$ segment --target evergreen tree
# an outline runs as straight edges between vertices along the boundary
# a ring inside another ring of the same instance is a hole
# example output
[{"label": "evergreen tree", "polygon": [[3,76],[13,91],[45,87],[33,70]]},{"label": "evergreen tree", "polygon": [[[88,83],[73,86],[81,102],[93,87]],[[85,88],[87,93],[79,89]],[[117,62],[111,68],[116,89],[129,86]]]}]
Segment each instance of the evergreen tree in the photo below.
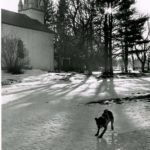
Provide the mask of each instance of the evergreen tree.
[{"label": "evergreen tree", "polygon": [[135,15],[136,13],[135,8],[132,6],[135,4],[135,0],[120,0],[119,5],[119,10],[117,14],[116,13],[116,17],[118,21],[119,25],[118,24],[117,40],[119,41],[119,45],[121,45],[122,49],[122,56],[124,63],[125,69],[125,73],[129,72],[128,71],[128,59],[129,53],[132,54],[129,51],[133,49],[133,47],[136,43],[138,41],[142,39],[142,33],[144,25],[147,19],[147,17],[146,16],[140,17],[137,18]]},{"label": "evergreen tree", "polygon": [[56,27],[56,13],[54,5],[53,0],[44,0],[44,24],[47,25],[47,26],[50,30],[55,31]]},{"label": "evergreen tree", "polygon": [[59,71],[60,70],[61,70],[64,65],[65,58],[66,59],[71,59],[68,57],[68,53],[69,49],[68,49],[70,29],[69,26],[70,22],[69,24],[68,8],[69,7],[68,5],[68,1],[66,0],[60,0],[58,4],[57,14],[56,19],[57,19],[56,23],[57,39],[56,44],[56,48],[58,56]]},{"label": "evergreen tree", "polygon": [[[138,35],[141,35],[139,39],[136,42],[135,46],[135,50],[131,51],[131,53],[136,54],[137,57],[141,64],[141,71],[144,72],[145,72],[145,65],[147,60],[147,62],[149,61],[148,57],[149,59],[148,53],[149,55],[150,45],[149,33],[148,31],[147,37],[144,37],[142,36],[144,31],[144,24],[146,19],[147,21],[148,17],[144,16],[146,17],[143,17],[137,20],[138,22],[137,24],[137,21],[135,25],[139,25],[138,26],[140,30],[140,34]],[[147,67],[149,67],[148,65]]]}]

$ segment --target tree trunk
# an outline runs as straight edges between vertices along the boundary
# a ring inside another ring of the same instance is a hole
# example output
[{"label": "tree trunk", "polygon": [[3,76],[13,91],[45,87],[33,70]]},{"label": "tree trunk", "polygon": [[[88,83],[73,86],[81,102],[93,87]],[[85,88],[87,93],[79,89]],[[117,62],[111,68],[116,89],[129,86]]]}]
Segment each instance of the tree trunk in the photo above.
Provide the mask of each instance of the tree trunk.
[{"label": "tree trunk", "polygon": [[150,57],[148,57],[148,63],[147,66],[148,64],[147,69],[148,73],[150,70]]},{"label": "tree trunk", "polygon": [[145,66],[146,60],[147,56],[146,58],[146,53],[144,51],[143,57],[142,68],[142,72],[145,72]]},{"label": "tree trunk", "polygon": [[141,71],[144,72],[145,70],[145,62],[141,62]]},{"label": "tree trunk", "polygon": [[128,49],[127,42],[125,42],[125,54],[124,61],[125,69],[125,73],[128,73]]},{"label": "tree trunk", "polygon": [[135,69],[135,62],[133,54],[132,55],[132,65],[134,71]]},{"label": "tree trunk", "polygon": [[63,67],[62,69],[62,58],[59,54],[58,59],[58,70],[59,72],[62,71]]},{"label": "tree trunk", "polygon": [[113,70],[112,57],[112,14],[110,14],[109,17],[109,70],[110,76],[113,76]]},{"label": "tree trunk", "polygon": [[146,53],[144,51],[143,55],[144,56],[140,58],[140,57],[138,53],[136,53],[137,57],[141,63],[141,71],[144,72],[145,70],[146,57]]},{"label": "tree trunk", "polygon": [[109,55],[108,50],[108,27],[107,14],[105,14],[104,30],[104,46],[105,44],[104,49],[104,69],[103,74],[104,76],[108,76],[109,72],[109,69],[108,64],[109,66],[108,60],[109,56],[107,55]]}]

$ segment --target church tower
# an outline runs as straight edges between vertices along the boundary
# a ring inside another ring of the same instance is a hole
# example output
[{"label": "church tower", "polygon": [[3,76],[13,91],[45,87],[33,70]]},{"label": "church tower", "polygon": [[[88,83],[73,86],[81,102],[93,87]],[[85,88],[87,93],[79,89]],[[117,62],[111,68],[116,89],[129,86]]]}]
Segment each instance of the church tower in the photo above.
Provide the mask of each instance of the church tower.
[{"label": "church tower", "polygon": [[18,8],[18,12],[22,14],[26,14],[28,16],[33,19],[35,19],[42,23],[43,25],[44,23],[44,9],[43,11],[44,5],[44,0],[24,0],[24,4],[22,1],[23,0],[19,0]]},{"label": "church tower", "polygon": [[22,0],[19,0],[18,9],[18,11],[21,11],[23,9],[23,5]]}]

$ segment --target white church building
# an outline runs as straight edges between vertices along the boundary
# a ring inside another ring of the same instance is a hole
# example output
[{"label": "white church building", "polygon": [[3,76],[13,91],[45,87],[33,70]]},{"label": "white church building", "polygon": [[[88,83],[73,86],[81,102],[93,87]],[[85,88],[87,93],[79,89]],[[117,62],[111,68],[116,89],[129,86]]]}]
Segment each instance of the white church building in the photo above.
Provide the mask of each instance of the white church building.
[{"label": "white church building", "polygon": [[30,65],[32,68],[45,70],[49,71],[53,71],[54,69],[54,48],[53,43],[54,37],[54,33],[47,28],[44,24],[44,14],[43,9],[44,5],[43,0],[24,0],[24,2],[21,1],[23,0],[20,0],[18,6],[18,13],[2,9],[1,12],[2,17],[1,34],[2,37],[7,36],[14,36],[21,39],[23,42],[25,47],[28,51],[29,53]]}]

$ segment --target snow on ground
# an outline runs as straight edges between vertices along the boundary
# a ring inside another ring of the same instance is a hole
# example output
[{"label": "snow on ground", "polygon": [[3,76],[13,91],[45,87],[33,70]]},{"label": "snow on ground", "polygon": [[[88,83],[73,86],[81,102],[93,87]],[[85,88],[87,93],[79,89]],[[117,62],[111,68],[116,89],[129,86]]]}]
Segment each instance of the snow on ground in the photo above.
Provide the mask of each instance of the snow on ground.
[{"label": "snow on ground", "polygon": [[[150,93],[150,77],[118,79],[100,79],[98,80],[94,77],[87,77],[81,74],[51,73],[35,70],[34,71],[30,70],[23,75],[14,75],[13,77],[5,73],[2,74],[2,80],[13,78],[18,79],[22,82],[4,86],[2,88],[2,148],[5,150],[51,150],[150,150],[150,106],[149,101],[144,100],[142,101],[126,102],[122,104],[99,105],[99,104],[86,105],[87,102],[101,99],[121,97],[140,95]],[[96,126],[94,118],[102,114],[103,110],[107,108],[113,111],[115,119],[115,130],[111,131],[109,126],[107,131],[102,139],[97,139],[94,135],[96,132]],[[65,80],[69,75],[69,79]]]}]

